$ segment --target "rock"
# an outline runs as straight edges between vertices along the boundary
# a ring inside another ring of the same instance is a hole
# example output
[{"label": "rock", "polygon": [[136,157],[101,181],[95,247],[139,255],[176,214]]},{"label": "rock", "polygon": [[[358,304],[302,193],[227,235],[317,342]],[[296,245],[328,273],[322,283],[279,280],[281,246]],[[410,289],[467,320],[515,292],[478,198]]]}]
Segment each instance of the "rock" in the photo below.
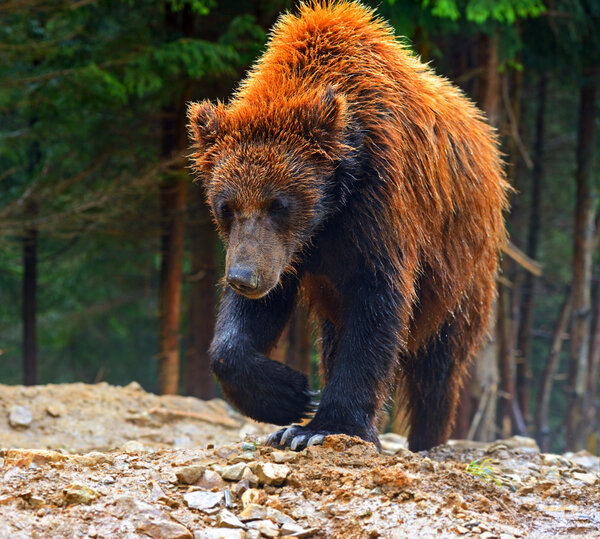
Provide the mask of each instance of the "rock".
[{"label": "rock", "polygon": [[592,454],[585,450],[583,450],[576,453],[570,455],[570,459],[573,463],[581,467],[591,471],[600,471],[600,457]]},{"label": "rock", "polygon": [[47,405],[46,410],[47,414],[53,417],[60,417],[66,414],[66,407],[62,403],[58,402],[54,402]]},{"label": "rock", "polygon": [[274,451],[270,454],[275,463],[281,464],[284,463],[289,462],[297,458],[297,454],[291,451]]},{"label": "rock", "polygon": [[248,481],[244,480],[240,480],[242,481],[237,482],[231,489],[232,492],[236,497],[241,498],[242,495],[249,489],[249,485]]},{"label": "rock", "polygon": [[202,510],[210,509],[221,503],[224,498],[223,492],[197,491],[189,492],[183,495],[184,500],[187,506],[193,509]]},{"label": "rock", "polygon": [[146,447],[142,442],[135,440],[129,440],[123,444],[121,449],[125,452],[130,453],[136,453],[148,451]]},{"label": "rock", "polygon": [[293,519],[284,513],[276,509],[262,505],[254,504],[250,504],[242,510],[239,515],[239,519],[244,522],[259,520],[270,520],[281,525],[295,522]]},{"label": "rock", "polygon": [[288,523],[281,526],[280,532],[284,535],[291,535],[299,533],[305,531],[303,527],[294,522],[290,523]]},{"label": "rock", "polygon": [[82,484],[74,483],[66,487],[63,492],[63,501],[65,505],[85,504],[89,504],[101,495],[93,489]]},{"label": "rock", "polygon": [[266,493],[264,491],[256,489],[248,489],[242,494],[241,498],[242,506],[245,508],[252,504],[262,504],[266,501],[267,497]]},{"label": "rock", "polygon": [[224,467],[221,472],[221,476],[224,480],[233,481],[238,481],[241,479],[244,472],[247,466],[243,461],[239,463],[235,464]]},{"label": "rock", "polygon": [[572,472],[572,477],[577,480],[585,483],[590,486],[593,486],[598,480],[598,476],[592,473],[591,473]]},{"label": "rock", "polygon": [[380,441],[382,450],[391,452],[395,454],[403,451],[407,449],[408,445],[407,438],[398,434],[394,433],[386,433],[379,436]]},{"label": "rock", "polygon": [[135,528],[136,532],[155,539],[192,539],[193,535],[185,526],[171,519],[167,514],[150,504],[137,499],[131,496],[122,496],[115,500],[116,511],[120,517],[131,521]]},{"label": "rock", "polygon": [[165,514],[165,519],[155,520],[145,517],[140,517],[136,530],[136,531],[141,533],[154,539],[190,539],[194,536],[186,527],[179,523],[168,519]]},{"label": "rock", "polygon": [[259,483],[259,478],[249,469],[251,468],[246,467],[242,475],[241,479],[248,482],[249,486],[252,487],[257,487]]},{"label": "rock", "polygon": [[262,520],[267,519],[267,509],[265,506],[259,505],[255,503],[250,503],[238,515],[240,520],[244,522],[255,520]]},{"label": "rock", "polygon": [[220,475],[212,470],[206,469],[203,474],[201,478],[198,480],[197,485],[205,489],[210,490],[219,489],[223,489],[227,487],[227,483],[222,479]]},{"label": "rock", "polygon": [[16,429],[24,429],[28,428],[31,424],[32,420],[32,412],[30,407],[26,406],[15,405],[11,408],[8,419],[10,426]]},{"label": "rock", "polygon": [[224,509],[216,516],[216,523],[218,527],[223,528],[235,528],[233,529],[241,528],[245,528],[245,526],[230,510]]},{"label": "rock", "polygon": [[195,484],[203,475],[206,469],[206,466],[198,465],[189,465],[175,470],[175,474],[179,483],[190,485]]},{"label": "rock", "polygon": [[259,462],[252,466],[252,471],[258,478],[260,482],[267,485],[280,486],[284,483],[291,470],[288,466],[281,464],[274,464],[267,462]]},{"label": "rock", "polygon": [[[319,532],[319,528],[314,527],[312,528],[303,528],[296,524],[287,524],[281,527],[280,531],[282,535],[297,538],[307,538],[312,536]],[[290,533],[290,529],[297,529],[297,531]]]},{"label": "rock", "polygon": [[259,521],[252,522],[248,524],[249,527],[257,530],[264,536],[269,538],[273,538],[278,537],[279,533],[279,527],[275,524],[269,520],[257,520]]},{"label": "rock", "polygon": [[239,529],[217,528],[204,528],[206,529],[198,530],[194,531],[194,539],[245,539],[245,534],[244,530]]}]

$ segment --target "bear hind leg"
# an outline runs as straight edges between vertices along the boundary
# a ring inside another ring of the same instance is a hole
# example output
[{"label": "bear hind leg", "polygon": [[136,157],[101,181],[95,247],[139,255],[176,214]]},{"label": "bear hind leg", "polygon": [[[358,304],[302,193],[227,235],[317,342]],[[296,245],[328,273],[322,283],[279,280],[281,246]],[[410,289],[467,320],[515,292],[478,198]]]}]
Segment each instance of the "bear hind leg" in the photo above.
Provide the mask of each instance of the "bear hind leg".
[{"label": "bear hind leg", "polygon": [[457,350],[451,337],[452,325],[446,324],[436,336],[414,356],[408,359],[403,366],[403,382],[405,387],[407,402],[407,415],[410,429],[408,441],[410,450],[415,452],[428,449],[446,442],[452,427],[466,368],[468,351]]}]

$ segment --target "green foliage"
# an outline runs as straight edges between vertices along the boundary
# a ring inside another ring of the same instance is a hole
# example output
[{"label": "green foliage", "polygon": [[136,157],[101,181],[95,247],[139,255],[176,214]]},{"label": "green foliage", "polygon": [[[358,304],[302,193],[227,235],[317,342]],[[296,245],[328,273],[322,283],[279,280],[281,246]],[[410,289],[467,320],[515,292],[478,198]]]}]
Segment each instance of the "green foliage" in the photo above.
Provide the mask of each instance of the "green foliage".
[{"label": "green foliage", "polygon": [[489,458],[484,460],[480,459],[476,459],[467,464],[465,468],[465,472],[476,477],[486,480],[492,481],[499,486],[503,486],[501,480],[496,476],[496,472],[492,466],[488,464],[492,460]]},{"label": "green foliage", "polygon": [[536,17],[545,11],[545,6],[542,0],[469,0],[465,1],[449,0],[422,0],[423,8],[431,8],[432,15],[457,21],[463,14],[466,20],[478,24],[484,23],[490,19],[501,23],[512,24],[518,19],[529,17]]}]

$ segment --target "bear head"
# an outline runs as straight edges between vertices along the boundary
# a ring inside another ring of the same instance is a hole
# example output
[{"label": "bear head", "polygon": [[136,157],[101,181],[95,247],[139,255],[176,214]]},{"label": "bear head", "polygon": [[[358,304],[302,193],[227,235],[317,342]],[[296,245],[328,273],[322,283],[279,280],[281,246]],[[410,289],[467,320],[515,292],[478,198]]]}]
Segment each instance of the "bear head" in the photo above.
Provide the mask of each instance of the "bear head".
[{"label": "bear head", "polygon": [[251,299],[263,297],[277,285],[284,273],[292,271],[305,245],[329,213],[332,202],[332,175],[348,148],[344,143],[344,132],[347,126],[347,109],[345,99],[330,87],[299,97],[275,99],[268,103],[239,99],[227,107],[221,103],[214,105],[207,101],[190,104],[188,114],[190,135],[193,140],[192,167],[205,186],[208,202],[218,229],[226,245],[226,281],[235,291]]}]

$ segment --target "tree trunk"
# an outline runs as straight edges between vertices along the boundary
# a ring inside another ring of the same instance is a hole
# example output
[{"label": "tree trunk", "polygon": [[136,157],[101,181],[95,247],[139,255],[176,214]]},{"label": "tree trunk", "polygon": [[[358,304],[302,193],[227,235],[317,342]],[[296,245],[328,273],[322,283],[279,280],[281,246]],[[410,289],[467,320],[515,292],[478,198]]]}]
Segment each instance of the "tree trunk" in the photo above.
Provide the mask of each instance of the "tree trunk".
[{"label": "tree trunk", "polygon": [[[37,365],[36,314],[37,292],[37,229],[32,225],[28,225],[24,231],[23,246],[23,288],[22,292],[23,302],[22,308],[23,326],[23,385],[35,385],[37,381]],[[28,204],[26,213],[28,218],[33,218],[38,211],[34,202]]]},{"label": "tree trunk", "polygon": [[185,369],[185,394],[204,399],[210,399],[216,397],[216,386],[210,367],[208,351],[214,330],[217,281],[217,242],[213,224],[207,207],[204,200],[204,193],[201,186],[193,185],[191,189],[188,230],[190,235],[191,261],[191,274],[189,278],[189,312],[187,326],[187,341]]},{"label": "tree trunk", "polygon": [[[544,72],[540,77],[538,84],[538,93],[536,119],[536,128],[534,158],[534,165],[530,190],[530,207],[529,222],[526,252],[531,259],[537,259],[540,232],[541,216],[541,197],[543,184],[544,162],[545,127],[545,113],[547,97],[547,76]],[[535,293],[536,278],[531,272],[526,272],[521,290],[521,308],[519,329],[517,339],[517,348],[519,356],[516,375],[517,396],[520,407],[527,419],[529,407],[529,386],[531,382],[531,375],[529,367],[530,349],[530,337],[532,324]]]},{"label": "tree trunk", "polygon": [[162,238],[159,295],[159,363],[158,377],[160,394],[177,394],[179,382],[179,341],[181,284],[184,244],[185,224],[184,220],[187,186],[187,179],[178,178],[170,181],[165,181],[161,187]]},{"label": "tree trunk", "polygon": [[538,398],[536,420],[536,432],[538,444],[542,452],[548,452],[550,449],[550,433],[548,423],[548,410],[554,377],[558,368],[563,341],[564,341],[568,324],[571,316],[572,298],[572,291],[568,290],[565,293],[565,298],[556,324],[551,343],[550,350],[542,376],[538,393]]},{"label": "tree trunk", "polygon": [[509,294],[504,284],[499,284],[498,293],[498,316],[497,325],[499,348],[500,380],[501,395],[500,416],[500,424],[501,434],[503,438],[511,437],[513,431],[512,426],[512,416],[514,393],[514,380],[513,357],[511,350]]},{"label": "tree trunk", "polygon": [[[585,405],[586,417],[586,423],[595,433],[597,447],[600,440],[599,405],[599,393],[600,389],[599,385],[600,371],[600,279],[597,284],[593,309],[593,322],[591,334],[589,356],[588,381]],[[586,443],[589,449],[590,443]]]},{"label": "tree trunk", "polygon": [[584,78],[581,88],[577,158],[576,185],[577,189],[575,218],[573,272],[573,315],[572,334],[569,364],[569,394],[566,424],[566,450],[576,450],[584,447],[586,428],[584,417],[584,404],[586,389],[586,377],[588,372],[591,302],[591,285],[593,225],[593,169],[595,138],[597,68],[584,70]]},{"label": "tree trunk", "polygon": [[[185,232],[185,215],[188,179],[186,172],[175,170],[163,182],[160,188],[160,199],[162,224],[160,280],[159,285],[159,346],[158,389],[160,394],[177,394],[179,384],[179,342],[182,276]],[[166,159],[183,152],[186,146],[186,103],[189,98],[189,85],[185,85],[185,90],[176,100],[174,105],[163,109],[162,130],[162,154]],[[186,4],[180,14],[173,11],[171,3],[165,3],[165,28],[168,33],[178,33],[191,34],[193,17],[190,6]]]}]

